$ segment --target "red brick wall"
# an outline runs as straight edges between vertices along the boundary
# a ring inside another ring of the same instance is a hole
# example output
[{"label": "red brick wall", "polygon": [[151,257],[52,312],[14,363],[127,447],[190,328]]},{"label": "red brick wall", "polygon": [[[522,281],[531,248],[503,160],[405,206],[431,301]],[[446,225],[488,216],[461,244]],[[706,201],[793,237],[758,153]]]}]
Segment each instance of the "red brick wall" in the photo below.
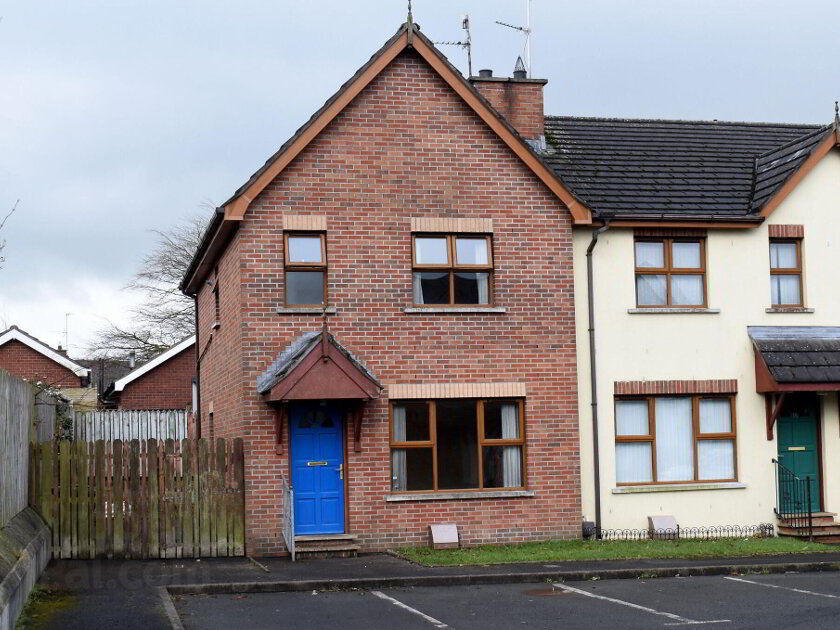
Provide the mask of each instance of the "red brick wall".
[{"label": "red brick wall", "polygon": [[532,140],[544,135],[544,113],[543,90],[545,81],[526,79],[521,80],[504,78],[471,78],[473,85],[491,104],[524,138]]},{"label": "red brick wall", "polygon": [[195,375],[195,346],[190,346],[168,360],[126,385],[120,395],[118,407],[122,409],[185,409],[192,405],[192,380]]},{"label": "red brick wall", "polygon": [[18,378],[30,380],[34,379],[58,387],[82,387],[82,379],[71,370],[59,364],[19,341],[12,340],[0,346],[0,367]]},{"label": "red brick wall", "polygon": [[[569,214],[558,200],[414,52],[403,53],[253,202],[221,264],[222,326],[208,342],[213,315],[211,287],[205,284],[199,297],[200,346],[207,349],[200,368],[203,418],[212,402],[217,436],[243,436],[246,441],[247,553],[262,555],[282,553],[280,472],[288,473],[286,429],[282,455],[275,452],[275,412],[254,391],[258,376],[297,335],[321,328],[320,316],[276,313],[284,301],[282,212],[328,216],[329,301],[338,311],[330,319],[330,331],[363,360],[383,382],[527,382],[526,429],[528,487],[535,497],[390,503],[383,499],[390,489],[387,399],[368,404],[361,433],[362,452],[354,453],[348,430],[347,480],[348,531],[359,536],[364,550],[380,550],[406,544],[425,544],[430,523],[456,522],[466,544],[580,536],[580,503],[571,227]],[[410,216],[482,217],[494,219],[495,297],[505,314],[407,314],[403,310],[412,305]]]}]

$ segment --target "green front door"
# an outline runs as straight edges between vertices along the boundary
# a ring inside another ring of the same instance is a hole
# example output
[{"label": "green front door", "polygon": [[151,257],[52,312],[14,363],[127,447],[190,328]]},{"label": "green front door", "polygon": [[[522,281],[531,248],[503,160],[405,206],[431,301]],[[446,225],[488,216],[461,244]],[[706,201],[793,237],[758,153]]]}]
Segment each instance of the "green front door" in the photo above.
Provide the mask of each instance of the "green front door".
[{"label": "green front door", "polygon": [[817,397],[802,395],[789,395],[777,421],[778,449],[778,461],[801,479],[809,478],[811,490],[811,510],[820,512],[820,471],[817,422]]}]

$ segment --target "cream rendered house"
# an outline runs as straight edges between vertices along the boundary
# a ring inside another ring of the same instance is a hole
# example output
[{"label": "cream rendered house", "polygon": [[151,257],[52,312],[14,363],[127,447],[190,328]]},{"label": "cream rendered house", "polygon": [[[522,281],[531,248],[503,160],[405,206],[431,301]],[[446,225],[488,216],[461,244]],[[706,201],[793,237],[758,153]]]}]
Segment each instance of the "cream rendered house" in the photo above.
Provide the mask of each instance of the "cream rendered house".
[{"label": "cream rendered house", "polygon": [[[576,228],[574,244],[583,515],[604,530],[622,528],[647,529],[649,515],[672,515],[681,527],[778,524],[776,509],[811,511],[818,536],[835,534],[831,512],[840,512],[840,290],[838,260],[840,256],[840,120],[829,126],[612,120],[563,118],[547,120],[551,162],[575,194],[599,215],[592,227]],[[786,486],[777,491],[777,474],[797,478],[797,497]],[[803,531],[782,527],[780,533],[798,534]]]}]

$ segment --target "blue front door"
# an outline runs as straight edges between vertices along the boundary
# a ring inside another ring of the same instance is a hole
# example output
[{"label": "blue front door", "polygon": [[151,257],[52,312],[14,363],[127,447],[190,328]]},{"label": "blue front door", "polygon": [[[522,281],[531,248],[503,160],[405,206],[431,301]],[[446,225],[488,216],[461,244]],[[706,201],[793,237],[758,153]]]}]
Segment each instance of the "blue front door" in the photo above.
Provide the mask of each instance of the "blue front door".
[{"label": "blue front door", "polygon": [[315,404],[292,406],[290,413],[290,453],[292,469],[292,483],[294,492],[295,534],[304,535],[344,533],[343,429],[341,410],[332,406]]}]

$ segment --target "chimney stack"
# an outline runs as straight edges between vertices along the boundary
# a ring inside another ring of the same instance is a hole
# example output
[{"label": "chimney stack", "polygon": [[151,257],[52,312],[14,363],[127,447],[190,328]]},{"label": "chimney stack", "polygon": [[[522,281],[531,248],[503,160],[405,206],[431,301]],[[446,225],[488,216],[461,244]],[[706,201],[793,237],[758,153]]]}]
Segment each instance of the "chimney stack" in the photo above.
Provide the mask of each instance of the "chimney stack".
[{"label": "chimney stack", "polygon": [[527,71],[520,56],[517,60],[512,77],[494,77],[491,69],[479,69],[479,75],[470,77],[469,81],[503,118],[526,140],[533,146],[542,146],[544,139],[543,89],[548,80],[527,78]]}]

